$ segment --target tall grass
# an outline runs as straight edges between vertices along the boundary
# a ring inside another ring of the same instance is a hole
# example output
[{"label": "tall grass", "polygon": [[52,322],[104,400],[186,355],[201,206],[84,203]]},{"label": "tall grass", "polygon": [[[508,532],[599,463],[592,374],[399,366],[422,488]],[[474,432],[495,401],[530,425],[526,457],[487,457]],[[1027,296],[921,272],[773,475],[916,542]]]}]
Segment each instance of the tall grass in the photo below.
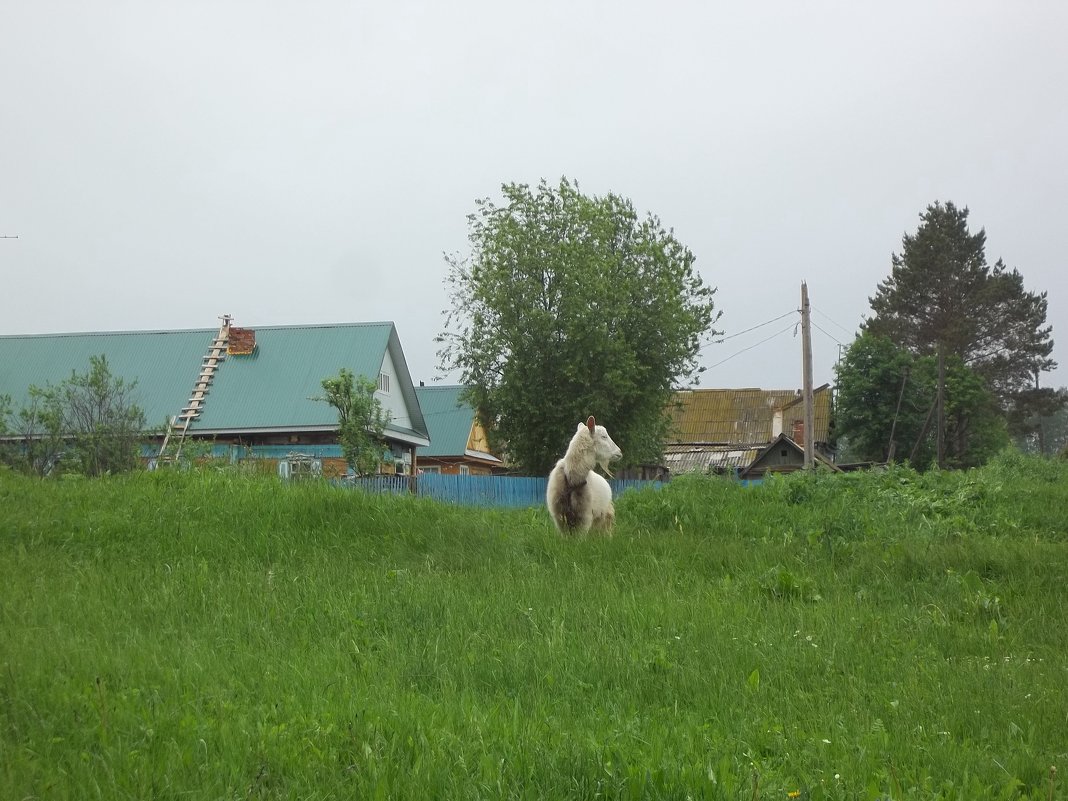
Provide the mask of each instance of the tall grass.
[{"label": "tall grass", "polygon": [[797,475],[748,490],[714,479],[678,479],[663,489],[627,493],[617,502],[618,534],[612,539],[560,539],[542,511],[469,511],[432,502],[211,472],[140,474],[95,481],[43,482],[0,473],[0,798],[611,798],[782,798],[843,799],[1068,797],[1049,769],[1068,765],[1068,513],[1068,472],[1062,465],[1009,456],[982,470],[957,474]]}]

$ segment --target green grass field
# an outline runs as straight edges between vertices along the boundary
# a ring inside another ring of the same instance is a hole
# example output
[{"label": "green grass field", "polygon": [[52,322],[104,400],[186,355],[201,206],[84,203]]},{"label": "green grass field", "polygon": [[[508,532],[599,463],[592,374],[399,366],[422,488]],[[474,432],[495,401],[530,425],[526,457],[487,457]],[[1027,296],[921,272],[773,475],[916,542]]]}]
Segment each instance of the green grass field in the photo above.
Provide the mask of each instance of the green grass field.
[{"label": "green grass field", "polygon": [[0,472],[0,799],[499,799],[748,799],[1068,799],[1068,466],[1007,455],[983,470],[957,474],[797,475],[749,490],[715,479],[678,479],[663,489],[632,492],[618,500],[614,539],[561,539],[544,511],[474,511],[411,498],[374,497],[315,483],[293,485],[213,470],[46,482]]}]

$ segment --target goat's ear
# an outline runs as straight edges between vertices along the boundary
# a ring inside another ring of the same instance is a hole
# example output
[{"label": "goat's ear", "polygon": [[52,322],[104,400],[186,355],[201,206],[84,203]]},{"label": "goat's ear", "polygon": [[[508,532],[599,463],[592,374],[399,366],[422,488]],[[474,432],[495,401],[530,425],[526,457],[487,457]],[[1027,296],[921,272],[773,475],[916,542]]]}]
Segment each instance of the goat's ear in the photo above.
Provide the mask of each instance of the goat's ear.
[{"label": "goat's ear", "polygon": [[587,420],[586,425],[592,435],[595,431],[596,422],[594,416],[590,415]]}]

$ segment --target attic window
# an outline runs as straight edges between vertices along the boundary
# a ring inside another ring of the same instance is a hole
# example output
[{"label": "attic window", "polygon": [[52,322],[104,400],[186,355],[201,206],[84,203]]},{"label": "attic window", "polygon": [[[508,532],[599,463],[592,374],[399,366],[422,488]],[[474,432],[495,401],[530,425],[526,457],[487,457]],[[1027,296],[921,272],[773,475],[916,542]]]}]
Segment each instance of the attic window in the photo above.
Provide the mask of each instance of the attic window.
[{"label": "attic window", "polygon": [[390,391],[390,375],[381,372],[378,377],[377,387],[379,391],[388,394]]}]

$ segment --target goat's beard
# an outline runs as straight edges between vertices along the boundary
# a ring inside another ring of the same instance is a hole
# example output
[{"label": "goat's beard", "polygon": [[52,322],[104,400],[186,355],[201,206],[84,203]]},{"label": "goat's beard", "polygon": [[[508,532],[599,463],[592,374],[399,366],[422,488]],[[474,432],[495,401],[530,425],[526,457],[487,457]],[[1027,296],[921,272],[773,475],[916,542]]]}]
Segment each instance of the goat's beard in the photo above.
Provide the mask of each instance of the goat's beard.
[{"label": "goat's beard", "polygon": [[608,478],[612,478],[613,474],[609,467],[609,461],[598,461],[597,463]]}]

